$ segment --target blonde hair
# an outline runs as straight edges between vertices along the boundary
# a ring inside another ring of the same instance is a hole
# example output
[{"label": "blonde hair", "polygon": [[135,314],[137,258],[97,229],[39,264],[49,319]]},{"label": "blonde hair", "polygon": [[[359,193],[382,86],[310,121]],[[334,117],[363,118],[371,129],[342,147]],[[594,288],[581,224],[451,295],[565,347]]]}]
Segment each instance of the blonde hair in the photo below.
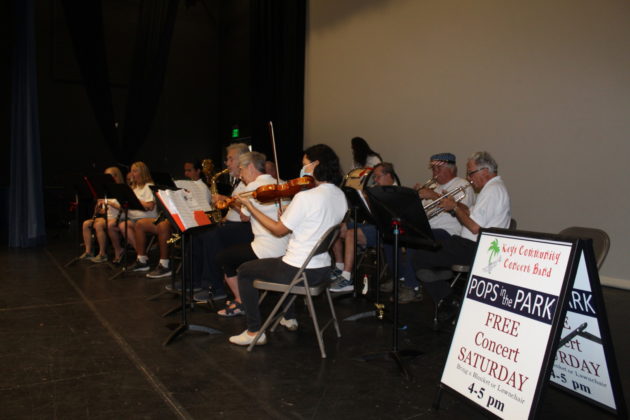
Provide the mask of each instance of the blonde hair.
[{"label": "blonde hair", "polygon": [[116,183],[120,184],[124,183],[124,179],[122,173],[118,167],[114,166],[105,169],[104,173],[111,175]]},{"label": "blonde hair", "polygon": [[125,177],[126,181],[126,182],[132,189],[135,188],[135,181],[134,181],[132,176],[131,175],[131,171],[129,171]]},{"label": "blonde hair", "polygon": [[136,162],[131,165],[132,170],[134,166],[139,169],[141,180],[135,184],[135,187],[139,187],[139,188],[143,187],[148,183],[153,183],[153,182],[148,166],[143,162],[140,161]]}]

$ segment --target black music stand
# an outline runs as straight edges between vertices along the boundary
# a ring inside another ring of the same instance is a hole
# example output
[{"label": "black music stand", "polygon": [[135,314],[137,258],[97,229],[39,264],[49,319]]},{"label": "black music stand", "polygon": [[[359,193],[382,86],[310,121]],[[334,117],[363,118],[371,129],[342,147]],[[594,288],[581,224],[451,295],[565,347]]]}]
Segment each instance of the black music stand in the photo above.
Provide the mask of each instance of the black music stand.
[{"label": "black music stand", "polygon": [[109,278],[109,281],[123,274],[127,271],[127,248],[128,242],[127,238],[128,232],[127,226],[128,222],[128,210],[139,210],[144,211],[144,208],[131,188],[126,184],[118,184],[114,183],[105,185],[105,189],[109,197],[115,198],[119,203],[124,216],[124,229],[125,233],[123,236],[124,239],[123,246],[124,251],[121,262],[121,270]]},{"label": "black music stand", "polygon": [[372,213],[383,235],[386,242],[393,242],[394,248],[394,271],[393,338],[392,349],[388,351],[364,355],[358,360],[367,361],[385,358],[394,359],[405,379],[412,379],[412,375],[408,372],[403,363],[402,357],[416,357],[422,353],[416,350],[398,350],[398,294],[399,290],[398,277],[398,261],[399,249],[400,245],[412,248],[437,249],[438,245],[433,239],[430,227],[417,192],[410,188],[395,186],[378,186],[367,189],[368,199]]},{"label": "black music stand", "polygon": [[[352,295],[355,298],[359,296],[358,290],[360,286],[358,278],[358,254],[357,247],[358,235],[357,226],[360,221],[371,224],[376,225],[376,222],[371,214],[367,204],[360,191],[354,188],[345,186],[341,188],[345,195],[349,206],[352,212],[352,217],[355,223],[354,236],[354,262],[353,267],[354,291]],[[377,232],[377,242],[376,246],[377,258],[377,262],[376,273],[377,277],[376,288],[376,296],[375,309],[373,310],[352,315],[344,319],[344,321],[353,321],[374,316],[382,320],[384,307],[380,302],[380,286],[381,268],[380,263],[382,259],[380,237],[380,232]]]},{"label": "black music stand", "polygon": [[[175,186],[174,188],[168,187],[163,188],[155,186],[149,186],[154,195],[156,205],[158,209],[158,216],[154,222],[155,225],[160,222],[159,218],[169,220],[172,228],[178,231],[179,240],[183,240],[183,234],[176,223],[175,224],[168,211],[156,194],[160,190],[168,189],[171,190],[176,190],[181,189]],[[173,265],[171,280],[171,290],[163,290],[147,298],[148,301],[153,301],[166,294],[170,294],[174,297],[181,294],[176,288],[176,271]],[[167,317],[182,310],[182,306],[178,305],[163,313],[161,317]],[[216,308],[213,301],[209,299],[209,309],[216,313]],[[184,242],[182,241],[181,249],[182,251],[182,267],[184,264],[184,257],[185,253]],[[191,299],[187,306],[194,310],[194,300]],[[193,261],[191,261],[189,272],[193,273],[192,266]],[[182,280],[182,287],[184,282]]]},{"label": "black music stand", "polygon": [[161,172],[152,172],[151,177],[153,180],[154,187],[161,189],[178,189],[174,182],[173,179],[169,173]]},{"label": "black music stand", "polygon": [[[168,311],[164,316],[175,312],[181,310],[181,321],[164,342],[163,345],[166,346],[188,331],[193,331],[211,334],[221,334],[221,331],[210,327],[190,323],[189,320],[188,308],[193,309],[193,284],[192,267],[193,261],[192,257],[193,253],[193,243],[192,236],[215,226],[206,224],[205,226],[192,227],[185,230],[180,230],[182,245],[182,280],[181,303],[178,309]],[[162,209],[164,215],[170,222],[174,226],[178,226],[169,211],[156,194],[156,204]],[[173,281],[175,274],[173,269]]]},{"label": "black music stand", "polygon": [[[79,197],[91,198],[96,206],[96,204],[98,199],[106,198],[105,185],[116,183],[110,174],[95,174],[97,175],[83,176],[81,178],[82,182],[80,182],[75,186],[77,193],[77,205],[76,214],[75,214],[77,226],[79,226],[78,207]],[[63,266],[68,267],[80,259],[79,257],[75,257]],[[92,219],[96,219],[97,214],[95,209]],[[107,208],[105,208],[105,216],[107,219]],[[91,229],[94,234],[93,223]],[[79,227],[79,232],[81,232],[83,228]]]}]

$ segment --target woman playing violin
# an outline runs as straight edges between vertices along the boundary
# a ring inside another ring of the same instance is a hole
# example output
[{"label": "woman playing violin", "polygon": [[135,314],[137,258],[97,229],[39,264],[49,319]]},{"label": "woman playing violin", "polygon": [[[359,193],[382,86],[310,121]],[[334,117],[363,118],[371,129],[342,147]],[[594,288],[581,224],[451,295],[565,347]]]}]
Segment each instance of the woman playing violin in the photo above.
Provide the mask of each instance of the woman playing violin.
[{"label": "woman playing violin", "polygon": [[[253,201],[248,198],[238,198],[242,204],[260,224],[277,237],[289,236],[287,251],[283,257],[259,259],[242,264],[238,270],[238,287],[245,311],[248,328],[239,335],[230,337],[230,342],[239,345],[249,345],[262,325],[258,302],[258,292],[253,286],[253,280],[258,279],[273,282],[288,284],[305,260],[316,243],[329,228],[341,222],[347,210],[347,204],[343,192],[337,187],[342,177],[338,156],[328,145],[319,144],[311,147],[306,150],[302,159],[303,166],[301,176],[312,175],[315,181],[315,188],[297,193],[289,205],[278,220],[269,217],[255,207]],[[330,256],[326,253],[312,257],[306,271],[312,285],[328,279],[331,263]],[[292,307],[280,324],[291,330],[297,329],[297,323]],[[264,333],[259,339],[258,344],[267,343]]]},{"label": "woman playing violin", "polygon": [[[257,219],[251,218],[251,228],[255,238],[251,243],[247,242],[234,245],[225,249],[217,255],[217,261],[224,273],[226,282],[234,295],[234,301],[227,301],[225,309],[218,311],[218,315],[228,317],[242,315],[244,311],[241,305],[241,299],[237,285],[236,270],[242,263],[260,258],[269,258],[283,256],[287,248],[288,236],[277,237],[268,230]],[[257,152],[249,152],[239,156],[240,179],[247,185],[247,190],[256,191],[267,186],[276,186],[276,180],[270,175],[264,173],[265,154]],[[262,203],[256,199],[251,205],[272,220],[278,220],[278,209],[274,202]],[[249,218],[249,210],[243,207],[240,211]]]}]

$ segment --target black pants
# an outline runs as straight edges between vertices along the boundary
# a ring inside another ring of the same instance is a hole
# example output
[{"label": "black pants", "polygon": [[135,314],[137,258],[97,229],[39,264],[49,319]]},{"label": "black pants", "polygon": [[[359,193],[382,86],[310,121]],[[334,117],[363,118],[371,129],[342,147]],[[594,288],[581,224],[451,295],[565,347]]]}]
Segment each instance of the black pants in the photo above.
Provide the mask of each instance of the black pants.
[{"label": "black pants", "polygon": [[218,225],[213,229],[208,230],[196,235],[193,239],[193,283],[195,287],[200,287],[204,288],[212,287],[214,293],[220,294],[225,292],[223,281],[223,274],[216,260],[218,254],[225,248],[241,243],[250,243],[254,240],[250,222],[228,222],[222,225]]},{"label": "black pants", "polygon": [[[452,265],[471,265],[476,251],[476,242],[457,236],[451,236],[450,238],[437,241],[442,247],[436,251],[420,250],[412,250],[412,254],[411,258],[415,270],[424,269],[450,269]],[[420,279],[428,293],[432,296],[432,299],[437,302],[451,293],[449,282],[444,280],[429,282],[424,279]]]},{"label": "black pants", "polygon": [[[253,283],[255,279],[285,284],[289,284],[299,269],[283,262],[281,258],[275,258],[259,259],[247,262],[241,265],[238,270],[238,285],[242,301],[245,307],[247,326],[247,330],[251,332],[256,332],[261,328],[262,324],[260,312],[258,304],[258,290],[253,287]],[[324,268],[307,269],[306,274],[310,285],[313,286],[329,278],[330,271],[330,267],[322,267]],[[285,318],[290,319],[295,319],[294,307],[290,307],[287,312]]]},{"label": "black pants", "polygon": [[258,259],[251,246],[251,243],[244,243],[240,244],[234,245],[220,252],[217,257],[217,262],[227,277],[233,277],[237,275],[237,270],[240,265],[246,262]]}]

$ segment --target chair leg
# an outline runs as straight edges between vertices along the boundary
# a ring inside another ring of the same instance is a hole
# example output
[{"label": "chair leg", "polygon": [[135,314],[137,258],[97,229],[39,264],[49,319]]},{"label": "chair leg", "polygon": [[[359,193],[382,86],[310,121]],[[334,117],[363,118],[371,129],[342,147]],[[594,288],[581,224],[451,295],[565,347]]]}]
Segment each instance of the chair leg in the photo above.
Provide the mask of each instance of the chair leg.
[{"label": "chair leg", "polygon": [[306,294],[304,298],[309,309],[313,323],[317,338],[320,349],[321,355],[322,358],[326,358],[326,355],[321,331],[320,330],[318,322],[317,317],[310,294]]},{"label": "chair leg", "polygon": [[258,300],[259,305],[262,303],[266,296],[267,296],[268,292],[266,289],[260,296],[259,301]]},{"label": "chair leg", "polygon": [[339,325],[333,303],[332,298],[330,292],[331,291],[327,288],[325,291],[327,300],[329,305],[333,322],[337,335],[338,338],[341,338],[341,334]]},{"label": "chair leg", "polygon": [[273,319],[273,323],[270,329],[271,332],[274,332],[280,322],[280,321],[285,315],[288,310],[288,309],[294,302],[297,297],[297,295],[292,295],[290,299],[281,312],[275,315],[275,318]]},{"label": "chair leg", "polygon": [[256,344],[260,337],[266,330],[269,326],[282,304],[286,299],[293,287],[291,285],[283,294],[279,300],[270,314],[265,321],[263,325],[259,330],[252,343],[248,346],[247,351],[251,351]]},{"label": "chair leg", "polygon": [[436,330],[437,330],[439,326],[438,317],[438,313],[441,300],[440,302],[436,302],[434,305],[434,310],[433,329]]}]

